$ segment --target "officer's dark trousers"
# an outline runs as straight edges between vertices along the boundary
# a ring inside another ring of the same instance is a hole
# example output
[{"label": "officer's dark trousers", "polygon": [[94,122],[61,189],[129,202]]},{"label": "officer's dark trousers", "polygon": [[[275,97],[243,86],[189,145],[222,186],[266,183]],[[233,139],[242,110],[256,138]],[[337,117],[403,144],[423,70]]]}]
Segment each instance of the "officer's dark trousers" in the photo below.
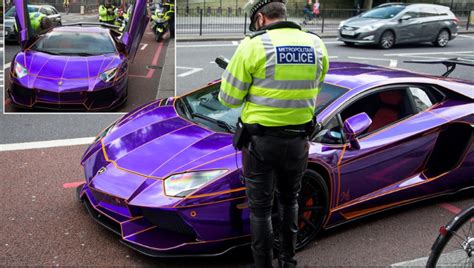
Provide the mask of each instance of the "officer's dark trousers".
[{"label": "officer's dark trousers", "polygon": [[307,165],[308,151],[309,145],[307,136],[298,136],[288,138],[269,136],[251,136],[251,140],[242,150],[244,176],[246,180],[246,188],[250,212],[250,218],[252,241],[252,251],[256,267],[271,267],[273,255],[273,234],[271,218],[274,188],[278,203],[281,226],[279,239],[280,243],[280,250],[279,263],[284,267],[292,267],[297,264],[294,258],[297,231],[298,209],[297,197],[301,186],[301,180]]}]

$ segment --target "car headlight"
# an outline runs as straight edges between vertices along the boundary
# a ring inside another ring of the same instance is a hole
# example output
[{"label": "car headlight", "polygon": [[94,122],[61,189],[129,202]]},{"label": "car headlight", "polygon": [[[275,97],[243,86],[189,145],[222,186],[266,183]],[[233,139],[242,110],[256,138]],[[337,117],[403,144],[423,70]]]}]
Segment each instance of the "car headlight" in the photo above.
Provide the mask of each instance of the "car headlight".
[{"label": "car headlight", "polygon": [[369,25],[362,27],[357,31],[361,32],[366,32],[373,31],[377,29],[383,25],[383,23],[378,23],[370,25]]},{"label": "car headlight", "polygon": [[20,63],[16,62],[15,67],[15,73],[18,78],[21,78],[27,75],[28,73],[27,69],[23,66]]},{"label": "car headlight", "polygon": [[108,70],[100,74],[99,78],[103,81],[106,82],[110,82],[116,75],[118,71],[118,69],[117,67]]},{"label": "car headlight", "polygon": [[342,28],[344,24],[346,21],[344,20],[345,21],[341,21],[339,24],[338,29]]},{"label": "car headlight", "polygon": [[169,177],[164,180],[165,191],[166,195],[171,196],[180,197],[184,197],[193,191],[197,189],[206,183],[214,179],[227,172],[227,170],[213,170],[211,171],[206,171],[190,172],[173,175]]}]

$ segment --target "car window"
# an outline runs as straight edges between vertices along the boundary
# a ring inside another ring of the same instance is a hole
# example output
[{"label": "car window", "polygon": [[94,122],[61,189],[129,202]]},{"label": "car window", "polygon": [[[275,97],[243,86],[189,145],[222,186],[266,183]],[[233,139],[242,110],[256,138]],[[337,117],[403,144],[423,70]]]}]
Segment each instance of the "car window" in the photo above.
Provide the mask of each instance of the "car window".
[{"label": "car window", "polygon": [[50,8],[51,14],[54,15],[58,14],[57,10],[55,8],[51,7]]},{"label": "car window", "polygon": [[330,120],[324,127],[313,139],[314,143],[315,142],[326,144],[342,144],[343,142],[343,134],[341,126],[339,123],[338,116],[336,116]]},{"label": "car window", "polygon": [[414,103],[417,110],[419,111],[423,111],[432,106],[433,106],[434,103],[427,92],[424,90],[420,88],[411,86],[410,88],[409,86],[409,90],[413,98]]},{"label": "car window", "polygon": [[406,87],[398,89],[393,89],[381,91],[364,97],[362,99],[358,100],[347,107],[341,112],[341,117],[343,121],[352,116],[364,112],[371,118],[372,123],[367,130],[359,135],[360,136],[377,131],[385,127],[403,119],[414,114],[414,113],[410,99],[407,93]]},{"label": "car window", "polygon": [[412,9],[403,14],[403,16],[408,15],[412,17],[412,18],[416,18],[420,17],[420,12],[419,8],[415,8],[413,9]]},{"label": "car window", "polygon": [[405,9],[405,6],[401,5],[396,5],[392,6],[389,6],[377,8],[367,11],[368,12],[362,14],[361,17],[366,18],[387,19],[393,18],[394,17],[398,14],[404,9]]},{"label": "car window", "polygon": [[433,7],[421,7],[420,10],[420,16],[423,17],[431,17],[438,16],[438,11]]}]

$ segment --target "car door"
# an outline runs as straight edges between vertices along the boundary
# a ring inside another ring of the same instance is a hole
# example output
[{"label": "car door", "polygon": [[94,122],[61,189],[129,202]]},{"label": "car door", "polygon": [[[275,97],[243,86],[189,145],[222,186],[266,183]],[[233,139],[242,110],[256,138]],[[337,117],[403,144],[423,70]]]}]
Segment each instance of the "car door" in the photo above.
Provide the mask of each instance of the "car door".
[{"label": "car door", "polygon": [[145,30],[149,20],[149,17],[147,11],[147,0],[136,0],[132,7],[132,11],[130,15],[129,20],[123,34],[121,38],[122,43],[124,43],[126,47],[130,61],[133,61],[134,58],[139,46],[140,42]]},{"label": "car door", "polygon": [[[384,88],[375,93],[367,95],[345,107],[340,114],[342,120],[361,112],[367,113],[372,120],[372,124],[365,133],[358,136],[360,149],[352,148],[348,143],[344,148],[338,164],[338,192],[335,211],[339,211],[347,220],[371,211],[385,208],[407,200],[419,198],[426,194],[422,191],[412,191],[411,187],[424,183],[422,172],[430,153],[433,149],[438,135],[436,128],[445,123],[445,119],[434,116],[429,110],[436,105],[437,99],[424,92],[429,89],[412,85]],[[404,189],[408,189],[404,195],[397,192]],[[418,98],[413,98],[414,91],[417,91]]]},{"label": "car door", "polygon": [[439,15],[437,10],[433,7],[429,6],[422,6],[420,9],[420,17],[421,15],[420,24],[421,28],[419,33],[418,33],[420,37],[420,41],[431,41],[435,38],[439,31],[438,26]]},{"label": "car door", "polygon": [[26,0],[14,0],[14,2],[16,9],[16,13],[15,17],[17,28],[19,35],[19,39],[21,48],[24,49],[27,45],[30,39],[33,37],[33,33],[30,22],[28,9],[27,2]]},{"label": "car door", "polygon": [[[419,8],[412,8],[404,13],[400,15],[399,19],[399,23],[397,29],[397,43],[416,42],[420,39],[419,34],[421,30],[420,17]],[[405,16],[410,16],[410,19],[401,19]]]}]

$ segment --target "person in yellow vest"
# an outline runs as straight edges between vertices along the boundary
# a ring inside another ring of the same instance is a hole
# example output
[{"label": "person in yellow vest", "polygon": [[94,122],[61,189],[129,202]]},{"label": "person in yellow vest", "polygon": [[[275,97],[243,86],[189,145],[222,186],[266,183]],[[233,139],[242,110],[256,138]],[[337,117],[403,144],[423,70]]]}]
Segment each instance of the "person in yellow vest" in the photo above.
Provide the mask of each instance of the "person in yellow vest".
[{"label": "person in yellow vest", "polygon": [[113,6],[110,0],[105,0],[104,4],[99,6],[99,21],[105,23],[111,24],[113,25],[115,21],[116,16],[115,13],[115,6]]},{"label": "person in yellow vest", "polygon": [[218,97],[223,105],[233,108],[243,105],[240,119],[234,137],[234,144],[241,144],[243,168],[249,207],[253,257],[256,267],[272,267],[273,247],[274,240],[271,219],[274,190],[278,203],[280,221],[279,240],[280,244],[279,261],[280,267],[296,267],[295,250],[298,227],[298,206],[297,199],[301,186],[302,178],[306,170],[309,146],[308,137],[315,127],[315,102],[329,65],[326,47],[320,38],[315,34],[303,31],[298,24],[287,21],[286,4],[281,0],[251,0],[244,9],[249,11],[251,21],[249,29],[256,32],[242,41],[235,52],[222,76],[221,86]]},{"label": "person in yellow vest", "polygon": [[[48,30],[52,27],[51,21],[46,15],[39,12],[31,12],[30,14],[29,12],[30,24],[31,28],[33,32],[33,35],[37,35],[42,33]],[[14,25],[16,33],[18,30],[16,23]]]}]

